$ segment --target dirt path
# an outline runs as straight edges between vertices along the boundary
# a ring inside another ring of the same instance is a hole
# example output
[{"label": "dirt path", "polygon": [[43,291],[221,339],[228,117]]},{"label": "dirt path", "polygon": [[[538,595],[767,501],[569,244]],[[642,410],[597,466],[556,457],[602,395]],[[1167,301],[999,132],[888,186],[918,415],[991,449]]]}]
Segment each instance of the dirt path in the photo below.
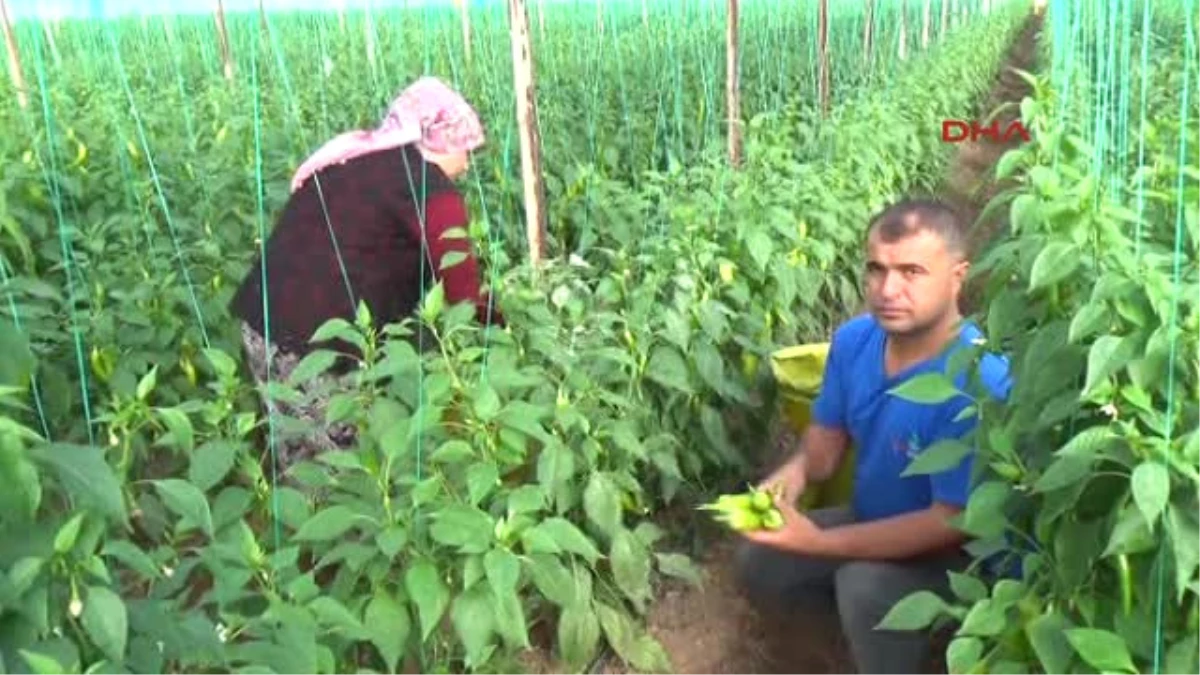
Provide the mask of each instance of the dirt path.
[{"label": "dirt path", "polygon": [[[648,621],[652,634],[660,641],[671,658],[677,673],[840,673],[855,672],[835,619],[813,616],[767,616],[753,609],[739,594],[731,576],[731,544],[728,537],[709,539],[709,553],[702,560],[705,583],[698,589],[673,584],[662,589]],[[1004,152],[1015,145],[982,140],[963,143],[947,174],[942,196],[960,208],[974,222],[989,199],[1006,186],[992,181],[993,168]],[[1018,102],[1030,91],[1026,82],[1006,67],[999,73],[990,95],[975,114],[982,120],[1004,102]],[[1031,71],[1042,18],[1031,16],[1006,57],[1007,65]],[[972,251],[982,250],[1007,223],[1007,217],[998,217],[981,224],[971,234]],[[630,673],[613,657],[600,665],[600,673]],[[1019,115],[1019,109],[1014,105],[998,116],[1002,131]],[[943,663],[930,664],[944,672]]]}]

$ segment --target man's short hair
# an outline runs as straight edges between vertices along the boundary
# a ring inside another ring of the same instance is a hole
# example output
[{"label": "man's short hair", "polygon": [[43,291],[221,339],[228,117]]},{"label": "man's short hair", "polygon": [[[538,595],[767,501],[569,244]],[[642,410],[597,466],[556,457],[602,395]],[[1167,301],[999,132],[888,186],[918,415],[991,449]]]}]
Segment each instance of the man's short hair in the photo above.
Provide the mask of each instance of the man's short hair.
[{"label": "man's short hair", "polygon": [[948,204],[937,199],[921,198],[907,198],[892,204],[873,217],[868,228],[868,235],[877,231],[884,242],[893,243],[921,231],[930,231],[942,239],[950,252],[965,258],[968,253],[968,244],[963,218],[957,210]]}]

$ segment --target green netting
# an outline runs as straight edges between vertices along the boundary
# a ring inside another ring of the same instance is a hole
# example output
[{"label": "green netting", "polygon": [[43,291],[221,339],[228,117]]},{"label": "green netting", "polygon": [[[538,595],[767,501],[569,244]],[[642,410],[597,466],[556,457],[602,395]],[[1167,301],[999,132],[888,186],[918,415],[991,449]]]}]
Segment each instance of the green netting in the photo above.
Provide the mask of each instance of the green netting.
[{"label": "green netting", "polygon": [[[222,389],[236,379],[208,349],[237,356],[240,337],[224,305],[254,254],[262,252],[292,171],[321,141],[344,129],[368,126],[405,83],[426,72],[453,81],[481,111],[490,137],[465,186],[489,286],[541,298],[525,319],[549,321],[570,310],[571,294],[603,295],[625,275],[662,282],[735,255],[743,266],[780,256],[768,235],[714,239],[730,230],[817,211],[806,194],[759,205],[744,178],[725,168],[724,1],[652,3],[555,3],[530,5],[548,215],[548,254],[560,266],[571,257],[612,273],[592,280],[549,273],[540,287],[513,273],[527,254],[505,3],[471,3],[471,55],[465,59],[458,9],[427,5],[415,11],[367,7],[336,13],[226,13],[234,77],[227,81],[211,15],[17,23],[17,35],[31,90],[29,109],[19,110],[9,88],[0,99],[0,119],[12,130],[0,152],[10,170],[0,184],[0,280],[6,297],[0,311],[33,352],[32,408],[0,419],[36,423],[43,441],[106,446],[126,492],[104,508],[150,510],[148,531],[183,547],[188,533],[227,533],[212,557],[245,555],[253,568],[215,584],[222,603],[261,573],[261,598],[302,597],[308,586],[275,587],[272,576],[294,548],[284,531],[325,526],[335,539],[356,525],[308,521],[311,498],[284,483],[276,452],[283,423],[266,414],[268,469],[255,475],[260,442],[214,401],[253,407]],[[1131,213],[1135,264],[1168,265],[1175,295],[1161,305],[1117,307],[1122,316],[1167,312],[1167,326],[1179,323],[1180,292],[1194,282],[1194,210],[1196,62],[1196,1],[1053,0],[1047,10],[1048,80],[1055,94],[1049,116],[1076,132],[1096,189],[1083,193],[1096,208],[1114,201]],[[526,467],[542,484],[496,508],[495,535],[552,498],[560,516],[523,559],[547,597],[579,580],[578,571],[538,557],[571,547],[585,561],[593,544],[565,516],[583,511],[593,526],[636,499],[603,456],[640,454],[656,472],[685,474],[706,460],[666,453],[681,441],[660,430],[590,432],[610,420],[583,420],[568,397],[612,399],[611,373],[556,380],[556,400],[509,401],[505,410],[520,418],[527,406],[545,403],[562,430],[587,429],[576,449],[520,420],[503,427],[499,399],[468,398],[483,425],[459,447],[429,434],[442,423],[425,412],[459,374],[418,360],[409,427],[381,426],[379,445],[412,447],[411,474],[399,476],[342,455],[324,459],[327,466],[364,470],[347,484],[378,482],[387,517],[393,516],[391,480],[403,486],[396,494],[425,495],[452,483],[464,487],[452,520],[433,538],[464,553],[460,579],[508,579],[511,547],[479,548],[446,529],[470,531],[493,484],[516,479],[496,468],[506,452],[542,453]],[[947,50],[957,33],[984,25],[1011,34],[1019,11],[990,2],[876,2],[871,3],[871,49],[864,49],[865,3],[830,3],[831,124],[818,112],[818,3],[743,2],[740,10],[743,117],[767,113],[789,143],[773,173],[830,195],[853,194],[874,209],[896,190],[847,192],[870,177],[895,186],[894,176],[875,166],[806,184],[798,167],[843,166],[844,139],[871,132],[836,130],[868,118],[861,107]],[[384,528],[370,541],[423,577],[399,581],[371,571],[381,593],[361,607],[323,606],[320,619],[392,650],[360,624],[383,618],[428,630],[428,613],[448,611],[449,593],[422,564],[434,550],[400,551],[439,524],[413,520],[410,529]],[[1154,634],[1129,650],[1164,673],[1173,587],[1171,566],[1161,545],[1153,569]],[[703,341],[688,357],[731,408],[745,385],[725,383],[752,337]],[[487,332],[457,366],[484,365],[463,391],[491,391],[522,381],[502,338]],[[691,393],[665,403],[661,422],[693,429],[720,454],[729,441],[717,409]],[[1157,431],[1167,444],[1179,441],[1178,420],[1196,406],[1178,398],[1182,329],[1152,337],[1165,343],[1165,405]],[[793,255],[821,258],[812,305],[830,300],[818,277],[855,257],[839,250],[838,213],[829,209],[802,220],[829,238]],[[661,348],[693,329],[682,321],[657,325],[662,344],[632,367],[670,388],[691,368]],[[617,641],[611,610],[628,591],[619,575],[586,610],[573,627]],[[123,539],[108,555],[137,572],[168,565]],[[461,638],[476,600],[464,583],[451,616]],[[594,476],[575,486],[558,485],[557,476],[584,461],[595,463]],[[443,460],[464,447],[475,462],[457,484]],[[152,650],[154,613],[136,617],[142,641],[121,657]],[[731,292],[731,304],[765,291],[778,270],[763,265],[761,287]],[[608,267],[622,248],[670,252]],[[371,553],[362,542],[325,553],[344,562]],[[768,307],[765,345],[785,338],[771,322],[790,320]],[[236,461],[250,481],[215,492]],[[1150,121],[1177,111],[1179,127],[1150,134]],[[688,258],[683,243],[708,236],[716,248]],[[494,599],[512,621],[523,609],[500,589]],[[82,625],[101,654],[116,648],[97,636],[94,616]],[[709,331],[729,317],[678,314]],[[152,458],[173,449],[172,473],[155,473]],[[224,457],[225,446],[236,448],[222,474],[199,457]],[[23,635],[13,639],[61,659],[64,653]],[[448,646],[421,643],[420,657],[437,660]],[[751,139],[747,150],[764,166],[772,153]],[[581,327],[561,346],[570,353],[587,340]],[[1174,174],[1154,173],[1168,144]],[[358,304],[343,264],[349,314]],[[162,502],[147,501],[140,483],[152,483]],[[264,506],[251,517],[236,510],[257,500]],[[334,224],[327,219],[331,245],[341,260]],[[409,174],[410,188],[419,193],[424,177]],[[366,408],[367,418],[403,409]],[[624,358],[597,348],[588,358]],[[647,214],[661,216],[644,225],[627,221]],[[1103,235],[1089,234],[1095,259]],[[168,510],[186,519],[167,528]],[[549,349],[531,338],[522,350]],[[634,413],[615,405],[612,417]]]}]

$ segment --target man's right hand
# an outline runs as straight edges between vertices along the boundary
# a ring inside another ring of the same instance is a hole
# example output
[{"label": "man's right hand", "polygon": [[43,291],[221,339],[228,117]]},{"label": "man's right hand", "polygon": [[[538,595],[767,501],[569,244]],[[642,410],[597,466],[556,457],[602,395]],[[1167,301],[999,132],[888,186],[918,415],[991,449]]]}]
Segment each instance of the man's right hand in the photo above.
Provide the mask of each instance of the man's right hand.
[{"label": "man's right hand", "polygon": [[781,490],[779,500],[788,506],[795,507],[806,486],[806,475],[804,464],[803,455],[798,455],[780,467],[763,481],[759,484],[758,488],[770,492]]}]

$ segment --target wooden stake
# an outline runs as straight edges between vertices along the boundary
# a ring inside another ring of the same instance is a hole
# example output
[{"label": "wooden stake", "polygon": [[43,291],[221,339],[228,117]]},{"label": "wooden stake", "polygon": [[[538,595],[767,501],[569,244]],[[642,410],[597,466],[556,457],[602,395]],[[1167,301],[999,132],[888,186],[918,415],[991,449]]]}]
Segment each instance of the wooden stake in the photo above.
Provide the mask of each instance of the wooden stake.
[{"label": "wooden stake", "polygon": [[922,30],[922,50],[928,50],[930,40],[931,18],[931,10],[932,0],[925,0],[923,9]]},{"label": "wooden stake", "polygon": [[864,60],[869,66],[871,59],[873,38],[874,6],[874,0],[866,0],[865,7],[865,15],[863,31],[863,52]]},{"label": "wooden stake", "polygon": [[508,0],[513,69],[521,154],[527,233],[531,263],[537,265],[543,258],[545,247],[545,189],[540,156],[541,151],[536,98],[534,65],[525,0]]},{"label": "wooden stake", "polygon": [[830,70],[830,61],[828,51],[828,0],[819,0],[818,30],[819,68],[819,96],[820,104],[823,115],[828,115],[831,107],[830,92],[831,75]]},{"label": "wooden stake", "polygon": [[727,24],[726,47],[727,54],[726,67],[727,81],[726,85],[728,125],[728,143],[729,163],[735,168],[741,166],[743,159],[743,146],[742,125],[740,111],[739,54],[739,6],[739,0],[727,0]]},{"label": "wooden stake", "polygon": [[28,95],[20,60],[20,55],[15,34],[12,28],[5,0],[0,0],[0,16],[2,20],[8,56],[8,65],[10,78],[17,95],[18,105],[23,109],[28,107]]},{"label": "wooden stake", "polygon": [[215,21],[218,34],[219,51],[222,59],[224,75],[227,80],[232,81],[233,77],[233,66],[230,49],[230,45],[228,37],[222,0],[216,0]]},{"label": "wooden stake", "polygon": [[462,26],[462,35],[465,59],[466,64],[469,66],[471,62],[471,35],[470,12],[469,0],[455,0],[459,7]]},{"label": "wooden stake", "polygon": [[902,61],[906,59],[907,53],[907,35],[908,29],[907,0],[901,0],[900,7],[900,20],[898,46],[898,58]]}]

